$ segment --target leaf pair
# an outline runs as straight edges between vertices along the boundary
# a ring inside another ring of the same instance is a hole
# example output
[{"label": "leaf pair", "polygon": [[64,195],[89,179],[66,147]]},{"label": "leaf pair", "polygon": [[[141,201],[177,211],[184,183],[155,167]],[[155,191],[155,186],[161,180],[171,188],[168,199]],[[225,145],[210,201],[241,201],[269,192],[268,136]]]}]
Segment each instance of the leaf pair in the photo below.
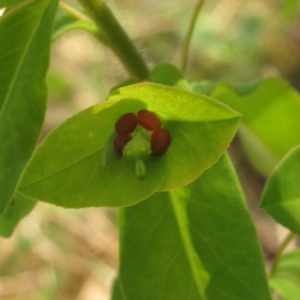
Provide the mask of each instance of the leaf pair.
[{"label": "leaf pair", "polygon": [[[234,135],[239,118],[238,114],[221,104],[211,99],[178,89],[151,83],[141,83],[116,90],[111,95],[108,101],[87,109],[68,120],[47,136],[36,152],[27,169],[19,186],[19,192],[37,199],[65,207],[110,206],[126,206],[140,201],[148,197],[156,191],[170,190],[190,183],[214,163],[218,160],[227,147]],[[155,113],[160,119],[165,127],[171,134],[172,142],[166,153],[160,157],[152,158],[146,161],[147,177],[144,181],[139,181],[136,176],[133,162],[120,157],[117,161],[107,164],[102,163],[103,151],[109,148],[110,138],[114,133],[114,127],[117,120],[125,113],[132,112],[136,114],[140,109],[146,109]]]}]

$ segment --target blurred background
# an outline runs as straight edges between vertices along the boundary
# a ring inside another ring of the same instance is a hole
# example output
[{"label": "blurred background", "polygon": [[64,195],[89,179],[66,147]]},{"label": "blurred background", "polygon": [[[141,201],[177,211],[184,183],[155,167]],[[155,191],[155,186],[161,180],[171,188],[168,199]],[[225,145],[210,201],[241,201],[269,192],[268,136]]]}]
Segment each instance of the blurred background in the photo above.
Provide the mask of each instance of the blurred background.
[{"label": "blurred background", "polygon": [[[7,300],[97,300],[109,300],[111,284],[117,273],[118,263],[118,211],[114,209],[96,208],[69,210],[41,203],[19,224],[12,237],[0,240],[0,300]],[[279,76],[289,81],[295,88],[300,89],[300,10],[287,7],[288,0],[211,0],[206,2],[198,20],[192,42],[187,73],[187,77],[194,80],[226,81],[236,83],[248,82],[262,77]],[[61,37],[53,43],[50,69],[48,76],[49,96],[48,109],[42,138],[67,118],[88,107],[105,100],[111,88],[129,77],[115,56],[88,33],[81,31],[73,31]],[[173,63],[178,66],[183,41],[196,1],[170,0],[159,1],[151,0],[108,0],[108,4],[143,56],[151,67],[163,62]],[[239,146],[239,141],[235,140],[230,150],[237,168],[240,172],[249,207],[257,228],[267,263],[273,256],[280,240],[286,234],[284,229],[276,227],[270,219],[257,209],[261,190],[265,180],[251,168]],[[69,4],[78,5],[75,1],[65,1]]]}]

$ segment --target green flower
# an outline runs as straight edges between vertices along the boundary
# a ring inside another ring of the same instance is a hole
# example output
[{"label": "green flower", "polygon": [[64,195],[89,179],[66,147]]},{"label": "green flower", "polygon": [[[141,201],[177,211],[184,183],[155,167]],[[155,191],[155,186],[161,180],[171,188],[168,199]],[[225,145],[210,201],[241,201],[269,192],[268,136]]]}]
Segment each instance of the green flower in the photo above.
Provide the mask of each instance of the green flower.
[{"label": "green flower", "polygon": [[[65,207],[72,207],[76,208],[92,206],[124,206],[131,205],[148,197],[156,191],[166,191],[184,186],[192,182],[217,161],[230,143],[237,129],[239,114],[222,104],[209,98],[175,88],[151,83],[143,83],[121,88],[113,92],[107,101],[83,111],[66,121],[47,136],[36,151],[25,172],[17,190],[25,196]],[[134,127],[133,131],[126,133],[118,132],[117,124],[123,115],[130,114],[137,117],[141,110],[153,113],[160,123],[160,127],[150,128],[141,125],[140,120]],[[115,141],[117,136],[123,134],[131,136],[119,150]],[[169,134],[169,141],[159,133],[154,136],[155,141],[160,140],[167,145],[162,146],[157,142],[152,142],[153,134],[161,129]],[[161,150],[154,149],[157,144]]]},{"label": "green flower", "polygon": [[[143,180],[146,178],[146,169],[144,163],[150,156],[159,156],[165,153],[171,142],[171,136],[168,130],[162,128],[162,124],[158,117],[152,112],[143,109],[139,111],[136,116],[134,113],[125,113],[118,119],[115,125],[115,129],[116,133],[114,135],[113,142],[116,153],[125,158],[131,160],[135,160],[136,164],[136,173],[138,179]],[[111,160],[106,158],[111,158],[111,138],[107,143],[108,151],[104,151],[103,162],[105,166],[109,162],[113,162],[117,160],[117,158]]]}]

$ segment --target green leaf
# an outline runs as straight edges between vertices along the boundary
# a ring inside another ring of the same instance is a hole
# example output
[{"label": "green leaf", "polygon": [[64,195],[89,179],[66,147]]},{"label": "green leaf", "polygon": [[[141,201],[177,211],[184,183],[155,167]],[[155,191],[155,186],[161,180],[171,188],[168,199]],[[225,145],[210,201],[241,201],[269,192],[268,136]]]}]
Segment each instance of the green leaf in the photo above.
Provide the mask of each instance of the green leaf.
[{"label": "green leaf", "polygon": [[1,193],[0,206],[0,215],[11,201],[21,174],[31,156],[41,131],[46,107],[47,91],[45,83],[45,77],[49,62],[50,40],[53,20],[57,5],[57,1],[29,1],[11,10],[0,18],[0,89],[0,145],[0,189]]},{"label": "green leaf", "polygon": [[136,84],[141,82],[142,81],[138,79],[133,77],[131,77],[127,79],[118,84],[112,88],[111,87],[110,93],[111,93],[116,90],[123,87],[130,85]]},{"label": "green leaf", "polygon": [[150,72],[149,76],[149,80],[152,82],[180,88],[184,90],[191,90],[190,86],[181,73],[176,67],[172,65],[167,63],[164,63],[157,66]]},{"label": "green leaf", "polygon": [[298,234],[300,234],[300,209],[299,205],[300,201],[300,191],[299,187],[300,169],[300,147],[299,145],[287,154],[267,180],[263,193],[261,207],[271,215],[276,221]]},{"label": "green leaf", "polygon": [[[73,16],[67,13],[63,10],[62,9],[58,9],[55,19],[53,31],[53,40],[57,39],[66,33],[67,33],[74,30],[85,30],[90,32],[93,34],[97,34],[99,30],[97,28],[94,22],[86,17],[86,19],[79,20],[77,19]],[[81,10],[82,10],[81,6],[79,6],[75,8]]]},{"label": "green leaf", "polygon": [[172,141],[167,153],[170,162],[167,176],[164,182],[158,190],[164,191],[180,187],[193,181],[216,161],[226,149],[234,136],[239,119],[239,115],[234,111],[210,98],[174,88],[155,84],[145,83],[146,84],[135,85],[122,88],[112,93],[109,99],[124,99],[128,98],[139,99],[143,99],[147,105],[147,109],[157,113],[160,118],[164,121],[164,125],[170,132],[172,137]]},{"label": "green leaf", "polygon": [[[59,127],[49,134],[36,151],[19,185],[19,191],[30,197],[66,207],[109,206],[124,206],[133,204],[148,197],[157,190],[163,190],[175,188],[189,183],[194,180],[217,160],[227,148],[236,130],[239,117],[237,113],[210,99],[174,88],[148,83],[142,83],[122,88],[113,92],[110,100],[90,108],[69,119]],[[135,171],[135,162],[120,157],[118,159],[112,144],[115,123],[124,113],[131,112],[136,113],[142,109],[147,109],[156,113],[172,136],[171,144],[164,156],[152,157],[145,162],[147,177],[144,181],[138,180]],[[103,154],[111,163],[103,164],[102,160]]]},{"label": "green leaf", "polygon": [[57,31],[55,32],[53,36],[53,40],[55,40],[59,38],[63,35],[71,31],[76,30],[83,30],[91,32],[89,33],[97,34],[98,30],[96,26],[92,21],[88,20],[81,20],[67,25],[61,28]]},{"label": "green leaf", "polygon": [[31,199],[23,196],[21,195],[16,195],[12,201],[10,203],[3,214],[0,217],[0,236],[7,238],[11,236],[12,235],[15,228],[18,224],[20,220],[30,213],[35,206],[37,202],[37,201]]},{"label": "green leaf", "polygon": [[245,150],[250,160],[257,169],[264,174],[268,175],[282,157],[293,147],[300,144],[300,136],[298,133],[300,130],[300,99],[299,94],[284,81],[278,78],[269,78],[243,86],[233,87],[227,84],[222,84],[218,85],[212,94],[213,97],[222,101],[241,113],[241,124],[239,132],[241,140],[245,148]]},{"label": "green leaf", "polygon": [[300,250],[296,248],[296,250],[286,254],[282,257],[277,265],[276,270],[276,276],[286,277],[289,278],[293,278],[295,282],[299,285],[300,285]]},{"label": "green leaf", "polygon": [[[54,34],[58,31],[59,31],[64,27],[69,25],[79,20],[74,16],[69,13],[68,13],[59,6],[56,13],[53,26],[53,34]],[[77,7],[76,8],[77,10]]]},{"label": "green leaf", "polygon": [[16,6],[21,3],[26,2],[26,0],[0,0],[0,8],[4,8],[4,7],[9,9],[15,6]]},{"label": "green leaf", "polygon": [[210,81],[204,80],[206,81],[191,81],[190,83],[191,89],[195,92],[199,94],[210,96],[215,89],[217,84],[218,83]]},{"label": "green leaf", "polygon": [[270,287],[279,293],[279,295],[283,298],[279,298],[282,300],[299,300],[300,288],[299,284],[297,284],[286,278],[276,277],[271,277],[269,280]]},{"label": "green leaf", "polygon": [[298,249],[283,256],[276,267],[276,271],[275,275],[269,278],[269,283],[271,287],[281,295],[283,300],[296,300],[299,298],[300,290],[300,250]]},{"label": "green leaf", "polygon": [[136,205],[121,210],[120,257],[120,264],[119,277],[115,284],[113,300],[126,299],[134,300],[139,299],[155,300],[159,299],[212,300],[230,300],[234,299],[253,300],[266,300],[270,299],[263,261],[258,239],[233,168],[227,155],[223,155],[217,163],[191,184],[180,189],[167,193],[156,193],[146,200]]},{"label": "green leaf", "polygon": [[146,164],[148,179],[143,181],[137,179],[135,171],[135,162],[120,159],[113,163],[103,165],[103,152],[109,139],[114,131],[114,125],[117,119],[125,112],[138,110],[145,107],[144,103],[138,100],[125,100],[123,101],[109,101],[85,110],[65,122],[46,137],[35,153],[20,183],[19,192],[31,197],[62,206],[75,208],[93,206],[122,206],[134,203],[148,197],[162,182],[166,175],[165,171],[167,162],[166,156],[159,159],[150,159]]},{"label": "green leaf", "polygon": [[122,288],[119,283],[119,279],[117,278],[116,278],[113,284],[112,293],[113,297],[112,295],[112,300],[126,300],[125,295],[123,293]]}]

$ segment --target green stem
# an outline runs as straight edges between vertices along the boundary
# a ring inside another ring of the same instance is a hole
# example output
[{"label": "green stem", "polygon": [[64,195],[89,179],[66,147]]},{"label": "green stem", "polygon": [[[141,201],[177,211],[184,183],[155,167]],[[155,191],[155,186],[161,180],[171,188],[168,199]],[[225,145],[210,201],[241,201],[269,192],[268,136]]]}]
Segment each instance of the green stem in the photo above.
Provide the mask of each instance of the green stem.
[{"label": "green stem", "polygon": [[183,45],[183,48],[181,58],[181,63],[180,68],[183,74],[184,74],[187,66],[188,56],[192,35],[194,31],[195,26],[198,16],[205,1],[206,0],[199,0],[194,10],[188,29]]},{"label": "green stem", "polygon": [[59,6],[61,9],[65,11],[65,12],[73,17],[78,20],[88,20],[87,16],[86,16],[80,12],[69,5],[61,1],[60,0]]},{"label": "green stem", "polygon": [[281,244],[274,258],[270,273],[270,276],[274,276],[276,272],[277,266],[285,249],[294,237],[295,235],[294,233],[290,232]]},{"label": "green stem", "polygon": [[[84,14],[67,4],[62,1],[59,2],[59,7],[69,15],[73,17],[75,19],[79,21],[87,21],[94,22]],[[109,47],[109,43],[104,32],[99,29],[94,32],[91,31],[98,40],[103,44]]]},{"label": "green stem", "polygon": [[145,62],[129,38],[112,13],[103,0],[79,0],[79,1],[85,9],[88,14],[94,21],[98,27],[101,33],[105,33],[105,39],[110,48],[111,48],[121,61],[129,73],[134,77],[136,77],[142,80],[147,78],[149,72]]}]

